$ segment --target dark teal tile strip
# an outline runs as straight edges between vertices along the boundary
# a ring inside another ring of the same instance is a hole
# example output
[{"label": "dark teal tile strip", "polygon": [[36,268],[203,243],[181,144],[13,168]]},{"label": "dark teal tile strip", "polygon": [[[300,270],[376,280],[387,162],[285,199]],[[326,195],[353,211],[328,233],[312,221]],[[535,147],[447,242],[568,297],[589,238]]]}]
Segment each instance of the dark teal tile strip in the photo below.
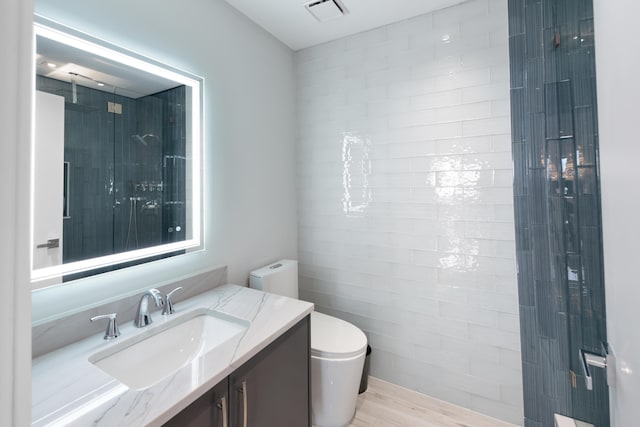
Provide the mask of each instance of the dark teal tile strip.
[{"label": "dark teal tile strip", "polygon": [[600,371],[596,375],[593,392],[586,390],[578,362],[578,349],[598,351],[601,342],[606,340],[600,199],[597,163],[598,143],[593,16],[592,0],[509,0],[510,71],[516,241],[524,386],[525,427],[553,427],[553,412],[559,413],[603,427],[609,426],[608,389]]}]

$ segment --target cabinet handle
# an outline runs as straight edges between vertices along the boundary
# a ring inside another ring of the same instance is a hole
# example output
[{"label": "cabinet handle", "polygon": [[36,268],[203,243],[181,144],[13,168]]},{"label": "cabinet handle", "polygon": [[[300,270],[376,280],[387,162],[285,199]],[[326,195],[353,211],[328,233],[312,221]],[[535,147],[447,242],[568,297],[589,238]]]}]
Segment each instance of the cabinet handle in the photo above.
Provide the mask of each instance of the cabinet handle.
[{"label": "cabinet handle", "polygon": [[220,400],[217,406],[222,412],[222,427],[228,427],[227,412],[227,405],[226,398],[224,395]]},{"label": "cabinet handle", "polygon": [[242,382],[242,387],[239,391],[243,396],[243,427],[247,427],[247,420],[248,404],[247,387],[246,380]]}]

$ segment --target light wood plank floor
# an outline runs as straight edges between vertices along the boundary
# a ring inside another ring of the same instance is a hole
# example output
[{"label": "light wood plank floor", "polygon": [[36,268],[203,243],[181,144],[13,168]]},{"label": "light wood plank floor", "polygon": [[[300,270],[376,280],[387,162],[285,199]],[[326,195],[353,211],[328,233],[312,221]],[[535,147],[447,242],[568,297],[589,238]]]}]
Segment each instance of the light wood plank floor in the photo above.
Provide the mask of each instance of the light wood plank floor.
[{"label": "light wood plank floor", "polygon": [[356,414],[350,427],[515,427],[514,425],[468,410],[378,379],[370,376],[367,391],[359,396],[357,406]]}]

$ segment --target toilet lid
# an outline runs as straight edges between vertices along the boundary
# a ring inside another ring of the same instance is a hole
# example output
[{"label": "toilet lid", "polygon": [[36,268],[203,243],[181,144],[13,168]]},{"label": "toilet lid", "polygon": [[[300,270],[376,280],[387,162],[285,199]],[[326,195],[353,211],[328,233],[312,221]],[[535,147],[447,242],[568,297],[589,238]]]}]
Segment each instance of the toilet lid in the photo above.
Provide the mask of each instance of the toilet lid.
[{"label": "toilet lid", "polygon": [[364,333],[358,328],[352,324],[340,319],[320,313],[314,312],[311,313],[311,354],[315,356],[326,357],[345,358],[355,356],[366,350],[367,339]]}]

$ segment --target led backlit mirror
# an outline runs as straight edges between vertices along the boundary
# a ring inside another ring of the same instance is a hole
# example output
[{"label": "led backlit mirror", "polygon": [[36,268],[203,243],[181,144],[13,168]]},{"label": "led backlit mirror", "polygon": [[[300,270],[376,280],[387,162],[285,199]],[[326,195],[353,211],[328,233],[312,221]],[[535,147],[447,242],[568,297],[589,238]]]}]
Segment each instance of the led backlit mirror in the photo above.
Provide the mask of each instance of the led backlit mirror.
[{"label": "led backlit mirror", "polygon": [[198,77],[87,35],[40,18],[35,22],[35,96],[32,174],[32,283],[38,288],[199,249],[201,240],[201,102],[202,80]]}]

